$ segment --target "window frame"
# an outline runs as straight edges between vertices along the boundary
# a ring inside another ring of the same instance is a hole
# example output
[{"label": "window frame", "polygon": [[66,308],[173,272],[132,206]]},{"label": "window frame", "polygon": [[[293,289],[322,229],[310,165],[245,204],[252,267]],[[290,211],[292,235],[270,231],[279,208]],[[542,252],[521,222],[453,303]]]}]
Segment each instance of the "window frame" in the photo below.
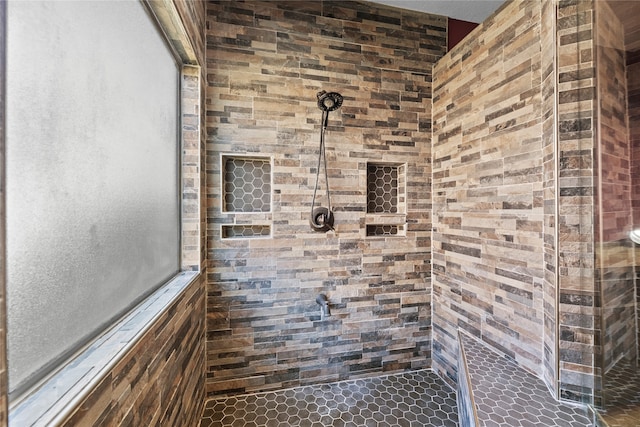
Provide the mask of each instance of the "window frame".
[{"label": "window frame", "polygon": [[[201,182],[201,119],[200,115],[201,91],[201,69],[195,50],[177,10],[173,2],[154,2],[147,0],[139,0],[171,52],[177,65],[178,90],[176,111],[178,111],[176,149],[179,204],[178,245],[179,259],[177,264],[180,271],[166,282],[153,288],[131,309],[111,324],[72,358],[60,364],[54,372],[34,386],[14,398],[9,405],[9,425],[30,425],[35,422],[55,425],[63,420],[92,390],[139,340],[181,294],[199,278],[203,265],[202,255]],[[6,60],[6,25],[2,25],[0,33],[0,221],[5,225],[5,161],[4,140]],[[0,227],[0,250],[3,261],[0,265],[0,269],[5,269],[6,236],[4,227]],[[6,358],[6,346],[0,346],[0,373],[7,381]],[[0,303],[6,295],[6,280],[3,273],[0,279]],[[6,308],[0,311],[0,332],[6,329]],[[6,2],[0,3],[0,22],[6,24]],[[82,373],[81,380],[77,380],[77,373]]]}]

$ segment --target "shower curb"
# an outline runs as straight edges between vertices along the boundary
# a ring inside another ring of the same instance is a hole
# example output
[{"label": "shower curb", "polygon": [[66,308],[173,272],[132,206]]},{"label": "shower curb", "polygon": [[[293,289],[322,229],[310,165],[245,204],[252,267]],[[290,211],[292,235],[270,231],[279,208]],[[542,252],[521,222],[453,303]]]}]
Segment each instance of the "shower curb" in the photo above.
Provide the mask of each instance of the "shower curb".
[{"label": "shower curb", "polygon": [[479,426],[478,416],[472,390],[472,385],[468,369],[468,364],[464,349],[464,344],[459,330],[458,333],[458,361],[457,365],[458,369],[457,394],[457,403],[459,415],[460,425],[467,427],[475,427]]}]

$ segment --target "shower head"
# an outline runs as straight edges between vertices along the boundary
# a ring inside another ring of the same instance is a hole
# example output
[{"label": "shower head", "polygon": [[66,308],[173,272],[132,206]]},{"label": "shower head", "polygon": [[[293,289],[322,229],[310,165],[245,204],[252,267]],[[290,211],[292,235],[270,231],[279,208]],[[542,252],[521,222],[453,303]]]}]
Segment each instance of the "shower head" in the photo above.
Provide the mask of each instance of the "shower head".
[{"label": "shower head", "polygon": [[343,96],[336,92],[330,92],[322,91],[317,93],[318,103],[318,107],[323,111],[330,112],[338,109],[341,107],[343,100]]}]

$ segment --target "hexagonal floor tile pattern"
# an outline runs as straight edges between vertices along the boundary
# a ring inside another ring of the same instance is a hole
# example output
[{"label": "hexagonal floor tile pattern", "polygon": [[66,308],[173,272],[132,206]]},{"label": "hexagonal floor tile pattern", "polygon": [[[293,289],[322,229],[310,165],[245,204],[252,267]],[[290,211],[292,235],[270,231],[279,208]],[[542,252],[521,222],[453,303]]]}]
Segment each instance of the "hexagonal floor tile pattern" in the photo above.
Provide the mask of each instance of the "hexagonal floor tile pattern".
[{"label": "hexagonal floor tile pattern", "polygon": [[518,366],[515,361],[498,354],[474,338],[461,334],[461,338],[467,362],[468,371],[480,426],[493,427],[532,427],[536,426],[553,427],[585,427],[593,425],[590,419],[588,409],[584,407],[556,401],[552,396],[543,381]]},{"label": "hexagonal floor tile pattern", "polygon": [[458,426],[458,421],[455,392],[431,370],[420,370],[400,374],[300,387],[277,391],[207,400],[200,427],[235,426],[245,427],[258,426],[307,426],[311,427],[344,426],[390,427],[395,426]]},{"label": "hexagonal floor tile pattern", "polygon": [[621,360],[607,373],[606,377],[607,381],[605,391],[605,410],[601,411],[601,415],[608,427],[636,427],[640,426],[640,372],[627,361]]}]

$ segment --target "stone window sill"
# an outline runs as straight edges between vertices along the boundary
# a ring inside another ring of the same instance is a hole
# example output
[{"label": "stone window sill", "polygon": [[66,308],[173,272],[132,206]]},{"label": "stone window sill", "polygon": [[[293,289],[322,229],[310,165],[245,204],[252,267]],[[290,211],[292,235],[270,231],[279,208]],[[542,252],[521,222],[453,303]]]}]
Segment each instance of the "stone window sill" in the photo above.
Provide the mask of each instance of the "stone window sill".
[{"label": "stone window sill", "polygon": [[17,402],[11,405],[9,412],[9,425],[22,427],[31,426],[44,426],[51,427],[59,425],[72,414],[76,408],[92,390],[137,342],[151,326],[197,277],[200,273],[193,271],[185,271],[180,273],[152,294],[106,332],[95,340],[84,350],[36,388],[27,393]]}]

